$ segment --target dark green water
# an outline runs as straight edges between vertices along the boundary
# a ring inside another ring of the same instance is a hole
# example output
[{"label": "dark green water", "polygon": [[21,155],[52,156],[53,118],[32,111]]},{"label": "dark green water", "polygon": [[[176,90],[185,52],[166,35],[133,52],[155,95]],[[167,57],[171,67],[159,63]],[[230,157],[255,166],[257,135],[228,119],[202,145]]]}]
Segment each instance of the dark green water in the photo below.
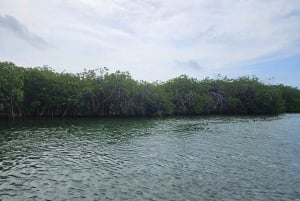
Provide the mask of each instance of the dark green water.
[{"label": "dark green water", "polygon": [[0,200],[154,200],[300,200],[300,115],[290,114],[274,117],[214,117],[147,119],[119,119],[101,120],[97,119],[61,120],[36,120],[0,122]]}]

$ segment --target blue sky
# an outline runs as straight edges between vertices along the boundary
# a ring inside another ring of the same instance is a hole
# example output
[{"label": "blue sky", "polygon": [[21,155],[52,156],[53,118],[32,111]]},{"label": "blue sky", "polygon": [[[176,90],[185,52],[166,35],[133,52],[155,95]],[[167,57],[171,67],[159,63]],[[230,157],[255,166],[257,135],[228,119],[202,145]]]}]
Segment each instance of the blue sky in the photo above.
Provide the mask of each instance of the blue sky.
[{"label": "blue sky", "polygon": [[300,59],[299,54],[295,56],[287,57],[282,59],[274,60],[268,62],[264,62],[251,65],[245,67],[249,72],[250,75],[255,75],[259,77],[260,77],[260,79],[266,83],[271,84],[278,84],[283,83],[290,86],[296,86],[300,89]]},{"label": "blue sky", "polygon": [[213,78],[217,74],[226,75],[232,77],[255,75],[265,82],[274,84],[281,83],[288,85],[300,87],[300,0],[253,0],[249,1],[231,0],[192,0],[186,1],[176,0],[50,0],[37,1],[33,0],[1,0],[0,5],[0,60],[10,61],[23,66],[38,66],[49,65],[57,71],[80,72],[85,68],[108,67],[112,72],[116,70],[129,71],[135,79],[148,81],[165,80],[184,74],[200,79],[208,76]]}]

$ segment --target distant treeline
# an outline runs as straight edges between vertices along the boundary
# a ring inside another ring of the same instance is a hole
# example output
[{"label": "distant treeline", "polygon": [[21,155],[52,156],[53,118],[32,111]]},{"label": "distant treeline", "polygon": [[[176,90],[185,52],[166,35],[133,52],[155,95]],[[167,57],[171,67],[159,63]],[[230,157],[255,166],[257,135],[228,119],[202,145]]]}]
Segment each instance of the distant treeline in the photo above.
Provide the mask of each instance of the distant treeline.
[{"label": "distant treeline", "polygon": [[264,84],[254,77],[241,77],[237,79],[230,79],[224,78],[199,80],[183,75],[165,82],[150,83],[142,81],[136,81],[126,72],[109,73],[106,67],[94,70],[86,70],[82,73],[77,74],[65,73],[58,73],[48,67],[36,68],[27,68],[19,67],[9,62],[0,62],[0,117],[4,118],[27,117],[76,117],[149,116],[184,115],[217,114],[278,114],[284,112],[300,112],[300,90],[296,88],[282,85],[268,85]]}]

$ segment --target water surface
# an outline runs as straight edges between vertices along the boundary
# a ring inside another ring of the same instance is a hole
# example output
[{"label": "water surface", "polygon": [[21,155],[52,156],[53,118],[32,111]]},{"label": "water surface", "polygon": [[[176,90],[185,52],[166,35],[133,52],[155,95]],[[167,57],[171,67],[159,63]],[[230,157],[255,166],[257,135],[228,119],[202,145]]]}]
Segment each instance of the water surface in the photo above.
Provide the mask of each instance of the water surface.
[{"label": "water surface", "polygon": [[237,117],[224,116],[208,117],[149,119],[85,119],[4,121],[0,122],[0,200],[154,200],[296,200],[300,200],[300,115],[294,114],[287,114],[275,117],[257,117],[253,116]]}]

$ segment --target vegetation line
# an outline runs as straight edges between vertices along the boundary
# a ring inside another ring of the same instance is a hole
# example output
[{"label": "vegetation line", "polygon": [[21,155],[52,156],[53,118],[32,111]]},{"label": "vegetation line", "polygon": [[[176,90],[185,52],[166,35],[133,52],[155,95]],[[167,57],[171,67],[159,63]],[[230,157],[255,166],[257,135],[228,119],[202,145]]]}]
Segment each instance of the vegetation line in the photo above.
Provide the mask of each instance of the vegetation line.
[{"label": "vegetation line", "polygon": [[150,83],[133,79],[128,72],[121,72],[109,73],[107,69],[86,70],[82,73],[77,74],[65,73],[58,73],[47,67],[39,68],[29,68],[19,67],[10,62],[0,62],[0,118],[37,117],[41,116],[50,117],[88,117],[97,116],[101,117],[118,116],[155,116],[178,115],[219,114],[278,114],[284,112],[300,112],[300,90],[296,88],[282,85],[267,85],[261,82],[257,78],[242,77],[235,79],[220,78],[199,80],[183,75],[165,82]]}]

